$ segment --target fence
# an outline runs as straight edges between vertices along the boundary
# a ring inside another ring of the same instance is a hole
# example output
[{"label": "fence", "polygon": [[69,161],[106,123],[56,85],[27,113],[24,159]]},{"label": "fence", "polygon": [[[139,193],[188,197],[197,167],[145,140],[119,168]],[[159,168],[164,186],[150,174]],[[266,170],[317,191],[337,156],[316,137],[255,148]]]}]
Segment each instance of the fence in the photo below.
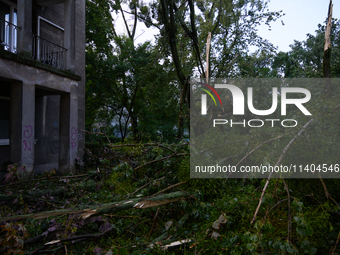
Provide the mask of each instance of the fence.
[{"label": "fence", "polygon": [[32,58],[43,63],[50,65],[59,69],[61,69],[65,70],[66,57],[66,53],[67,49],[54,43],[42,38],[41,37],[34,34],[32,34]]}]

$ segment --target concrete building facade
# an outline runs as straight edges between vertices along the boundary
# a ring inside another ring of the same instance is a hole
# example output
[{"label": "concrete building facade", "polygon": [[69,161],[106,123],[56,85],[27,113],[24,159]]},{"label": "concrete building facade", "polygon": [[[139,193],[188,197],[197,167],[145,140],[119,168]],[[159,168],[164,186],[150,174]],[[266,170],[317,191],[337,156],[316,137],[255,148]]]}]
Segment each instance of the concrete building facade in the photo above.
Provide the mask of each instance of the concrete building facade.
[{"label": "concrete building facade", "polygon": [[0,177],[5,174],[5,167],[10,162],[25,166],[25,170],[20,173],[22,177],[26,178],[34,173],[55,169],[61,174],[68,174],[74,171],[75,160],[82,157],[84,147],[85,107],[85,0],[0,0],[0,162],[1,168]]}]

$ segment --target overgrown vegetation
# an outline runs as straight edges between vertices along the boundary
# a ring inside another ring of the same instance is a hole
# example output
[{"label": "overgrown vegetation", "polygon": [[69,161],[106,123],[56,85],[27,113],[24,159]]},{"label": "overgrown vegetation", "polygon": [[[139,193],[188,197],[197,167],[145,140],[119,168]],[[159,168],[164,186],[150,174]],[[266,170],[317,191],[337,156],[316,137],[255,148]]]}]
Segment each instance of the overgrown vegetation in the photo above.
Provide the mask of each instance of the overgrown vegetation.
[{"label": "overgrown vegetation", "polygon": [[[276,53],[274,46],[256,34],[256,28],[261,21],[268,25],[282,17],[282,13],[267,10],[266,1],[259,0],[221,1],[175,1],[163,0],[148,4],[136,1],[87,0],[86,19],[86,126],[87,132],[84,158],[77,160],[77,176],[58,176],[56,171],[50,171],[26,181],[19,181],[17,170],[25,171],[24,166],[10,165],[0,192],[0,254],[227,254],[339,254],[340,228],[339,179],[323,179],[319,176],[313,179],[257,179],[246,176],[242,179],[190,179],[189,160],[190,143],[188,138],[189,124],[189,78],[193,76],[206,77],[244,78],[293,77],[308,78],[322,77],[322,65],[324,26],[319,26],[315,36],[309,34],[305,42],[293,42],[292,51]],[[314,121],[283,156],[282,152],[297,132],[271,128],[254,131],[247,129],[238,132],[228,129],[228,146],[221,156],[228,158],[228,163],[237,164],[247,157],[247,163],[255,165],[262,162],[275,164],[282,155],[285,163],[338,162],[338,111],[337,86],[324,97],[323,86],[312,86],[311,90],[318,99],[308,105],[313,111]],[[135,44],[137,22],[157,28],[159,32],[154,43]],[[339,75],[339,22],[334,22],[332,30],[332,44],[331,73],[333,77]],[[206,141],[208,146],[215,147],[221,137],[211,137],[201,130],[207,122],[203,121],[190,130]],[[253,90],[261,95],[260,108],[269,109],[271,101],[267,98],[271,87],[259,86]],[[125,15],[125,35],[118,34],[111,13]],[[310,120],[297,111],[295,118],[304,123]],[[249,46],[259,46],[259,51],[252,54],[248,53]],[[229,101],[220,110],[229,113],[232,105]],[[211,36],[211,46],[207,53],[206,42],[209,32]],[[255,117],[247,112],[245,118],[249,119]],[[132,17],[133,21],[129,26],[127,16]],[[208,63],[203,62],[208,52]]]},{"label": "overgrown vegetation", "polygon": [[[59,177],[53,172],[48,172],[27,182],[17,182],[13,179],[5,185],[1,186],[1,212],[3,224],[1,234],[1,252],[8,254],[45,254],[53,252],[59,254],[112,254],[154,254],[327,254],[336,249],[340,227],[339,221],[340,209],[336,202],[340,198],[337,191],[340,180],[293,180],[274,179],[270,182],[255,222],[250,224],[261,194],[265,181],[260,179],[196,180],[187,177],[189,167],[187,142],[183,141],[177,144],[142,144],[108,145],[105,137],[101,139],[97,138],[95,143],[89,143],[84,167],[79,168],[79,175]],[[184,242],[176,246],[170,246],[175,240]]]}]

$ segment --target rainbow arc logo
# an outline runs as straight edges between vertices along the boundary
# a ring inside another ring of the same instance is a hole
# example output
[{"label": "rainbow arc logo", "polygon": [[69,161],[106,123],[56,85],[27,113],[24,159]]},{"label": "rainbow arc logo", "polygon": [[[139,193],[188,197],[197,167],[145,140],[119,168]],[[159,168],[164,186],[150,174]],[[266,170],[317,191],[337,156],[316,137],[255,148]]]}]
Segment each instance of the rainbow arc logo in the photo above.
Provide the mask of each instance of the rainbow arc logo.
[{"label": "rainbow arc logo", "polygon": [[[202,106],[202,115],[206,115],[207,111],[206,105],[207,99],[206,94],[202,94],[201,96]],[[217,97],[222,107],[222,102],[220,97],[216,90],[214,88],[207,84],[202,82],[199,83],[203,85],[212,91]],[[199,87],[199,89],[200,89],[207,93],[213,100],[215,104],[216,107],[217,105],[217,103],[214,97],[211,92],[206,89]]]}]

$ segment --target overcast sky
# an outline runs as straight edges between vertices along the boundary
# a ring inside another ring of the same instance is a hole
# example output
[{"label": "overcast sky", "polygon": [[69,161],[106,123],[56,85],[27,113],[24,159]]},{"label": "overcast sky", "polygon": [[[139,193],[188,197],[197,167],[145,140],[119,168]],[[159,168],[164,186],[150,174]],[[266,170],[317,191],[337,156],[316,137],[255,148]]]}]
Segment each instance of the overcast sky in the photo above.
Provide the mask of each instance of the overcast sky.
[{"label": "overcast sky", "polygon": [[[289,51],[290,49],[289,45],[293,43],[294,39],[300,41],[306,40],[307,38],[306,34],[309,33],[315,35],[318,23],[323,24],[327,17],[328,12],[329,0],[272,0],[268,5],[270,10],[275,11],[282,10],[286,15],[281,18],[281,19],[285,25],[282,25],[281,21],[279,20],[272,24],[270,32],[266,26],[259,27],[259,33],[262,37],[267,39],[276,46],[278,46],[280,51]],[[340,1],[333,1],[333,18],[340,18]]]},{"label": "overcast sky", "polygon": [[[314,35],[319,23],[323,24],[326,19],[328,11],[329,0],[271,0],[268,6],[270,11],[278,11],[282,10],[286,15],[271,25],[271,31],[268,30],[268,26],[263,25],[258,28],[258,33],[264,38],[269,40],[274,46],[279,46],[278,50],[285,52],[290,50],[289,44],[293,44],[294,40],[302,41],[307,38],[306,34],[309,33]],[[146,28],[143,23],[139,22],[137,28],[137,35],[136,42],[141,43],[147,40],[151,40],[158,31],[158,29]],[[340,18],[340,1],[333,1],[333,18]],[[116,22],[121,24],[117,30],[121,33],[125,32],[124,25],[113,15],[117,20]]]}]

